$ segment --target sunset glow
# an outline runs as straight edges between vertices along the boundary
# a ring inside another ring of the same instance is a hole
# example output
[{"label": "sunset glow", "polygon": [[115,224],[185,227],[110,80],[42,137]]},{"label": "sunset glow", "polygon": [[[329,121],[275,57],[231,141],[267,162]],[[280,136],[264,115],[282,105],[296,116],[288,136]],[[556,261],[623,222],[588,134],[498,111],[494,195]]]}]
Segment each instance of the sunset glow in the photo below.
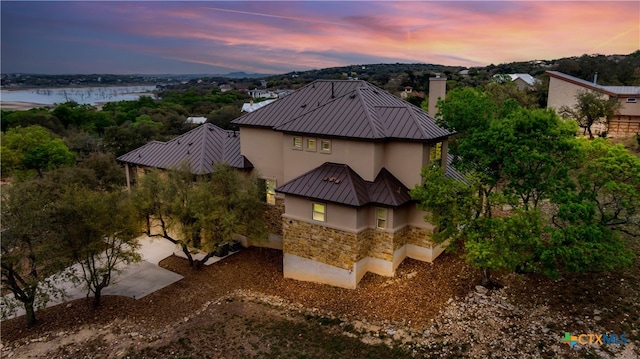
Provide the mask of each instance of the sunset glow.
[{"label": "sunset glow", "polygon": [[185,2],[144,1],[132,2],[21,2],[1,1],[2,38],[1,69],[3,73],[224,73],[239,71],[272,74],[354,64],[385,63],[427,63],[447,65],[476,66],[539,59],[548,60],[585,54],[628,54],[640,48],[640,2],[490,1],[402,1],[394,2],[366,1],[336,2],[304,1],[207,1]]}]

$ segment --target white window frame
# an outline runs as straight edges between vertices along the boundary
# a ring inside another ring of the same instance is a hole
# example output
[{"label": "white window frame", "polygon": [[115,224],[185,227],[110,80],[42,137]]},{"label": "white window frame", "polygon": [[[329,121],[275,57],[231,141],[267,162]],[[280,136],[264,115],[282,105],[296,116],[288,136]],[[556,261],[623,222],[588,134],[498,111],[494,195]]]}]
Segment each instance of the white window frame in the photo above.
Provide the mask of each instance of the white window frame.
[{"label": "white window frame", "polygon": [[326,222],[326,205],[327,204],[314,202],[313,204],[312,202],[312,219],[316,221],[322,222]]},{"label": "white window frame", "polygon": [[275,195],[276,181],[275,179],[264,178],[265,182],[265,193],[266,203],[271,205],[275,205],[276,203]]},{"label": "white window frame", "polygon": [[[302,150],[303,148],[303,138],[300,136],[293,136],[292,141],[292,148],[296,150]],[[298,141],[299,143],[299,144],[297,143]]]},{"label": "white window frame", "polygon": [[[376,229],[383,230],[387,229],[388,219],[388,208],[376,207],[375,210]],[[380,215],[383,214],[383,216]]]},{"label": "white window frame", "polygon": [[[323,153],[331,153],[331,140],[329,139],[321,139],[320,142],[320,152]],[[327,149],[325,149],[325,144],[327,145]]]},{"label": "white window frame", "polygon": [[626,101],[626,103],[637,103],[637,98],[627,98]]}]

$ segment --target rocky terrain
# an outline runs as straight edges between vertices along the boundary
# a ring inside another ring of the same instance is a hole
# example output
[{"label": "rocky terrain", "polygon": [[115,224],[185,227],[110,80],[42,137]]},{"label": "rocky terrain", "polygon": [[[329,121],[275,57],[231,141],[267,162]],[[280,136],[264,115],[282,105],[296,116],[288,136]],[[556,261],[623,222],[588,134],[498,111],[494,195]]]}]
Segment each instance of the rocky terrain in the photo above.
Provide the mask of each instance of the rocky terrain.
[{"label": "rocky terrain", "polygon": [[[189,268],[185,260],[175,257],[166,258],[160,265],[186,276],[183,280],[138,300],[120,297],[105,297],[103,306],[96,310],[91,308],[90,301],[80,300],[38,311],[39,325],[26,330],[23,317],[2,322],[2,358],[137,358],[338,357],[354,358],[453,357],[537,358],[544,357],[570,357],[636,358],[640,355],[639,276],[638,264],[632,269],[615,275],[582,274],[560,281],[514,274],[498,275],[502,288],[490,290],[478,285],[478,275],[455,255],[446,253],[432,264],[406,259],[398,269],[396,277],[390,278],[367,274],[356,290],[351,290],[295,281],[282,278],[282,252],[266,249],[250,248],[199,271]],[[574,335],[585,333],[626,333],[629,339],[627,345],[577,345],[572,349],[562,341],[566,331]]]}]

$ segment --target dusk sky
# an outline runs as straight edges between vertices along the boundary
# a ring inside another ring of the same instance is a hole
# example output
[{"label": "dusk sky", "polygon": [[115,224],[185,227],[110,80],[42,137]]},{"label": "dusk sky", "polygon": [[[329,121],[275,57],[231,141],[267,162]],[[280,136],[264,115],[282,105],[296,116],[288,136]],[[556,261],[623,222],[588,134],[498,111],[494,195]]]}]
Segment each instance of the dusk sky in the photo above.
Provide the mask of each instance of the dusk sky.
[{"label": "dusk sky", "polygon": [[576,2],[554,1],[396,1],[206,1],[184,2],[156,1],[123,2],[119,1],[15,2],[2,0],[0,4],[1,20],[1,73],[77,74],[82,73],[144,74],[224,74],[235,71],[272,74],[357,64],[390,63],[426,63],[469,67],[537,59],[548,60],[585,54],[628,54],[640,49],[640,1],[580,1]]}]

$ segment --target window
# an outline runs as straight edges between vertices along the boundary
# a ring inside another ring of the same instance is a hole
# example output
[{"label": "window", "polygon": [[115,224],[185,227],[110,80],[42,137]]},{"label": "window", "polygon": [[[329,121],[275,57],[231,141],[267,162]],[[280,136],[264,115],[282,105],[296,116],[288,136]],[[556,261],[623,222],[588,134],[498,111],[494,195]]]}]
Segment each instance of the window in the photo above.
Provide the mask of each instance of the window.
[{"label": "window", "polygon": [[433,144],[430,147],[430,163],[434,163],[439,164],[441,163],[442,155],[442,147],[443,143],[441,142],[437,142],[439,143]]},{"label": "window", "polygon": [[276,201],[275,200],[275,195],[276,181],[272,179],[265,179],[266,195],[266,203],[270,204],[275,205]]},{"label": "window", "polygon": [[324,139],[322,140],[321,141],[321,152],[326,153],[330,153],[331,151],[331,141],[329,140]]},{"label": "window", "polygon": [[307,138],[306,141],[306,149],[309,151],[316,151],[316,139],[314,138]]},{"label": "window", "polygon": [[315,203],[313,203],[313,212],[312,216],[313,220],[325,222],[325,211],[326,209],[325,204]]},{"label": "window", "polygon": [[293,139],[293,149],[302,150],[302,137],[298,136],[294,136]]},{"label": "window", "polygon": [[387,225],[387,209],[385,208],[376,208],[376,228],[379,229],[385,229],[387,228],[386,223]]},{"label": "window", "polygon": [[626,101],[628,103],[635,103],[637,102],[637,98],[627,98]]}]

